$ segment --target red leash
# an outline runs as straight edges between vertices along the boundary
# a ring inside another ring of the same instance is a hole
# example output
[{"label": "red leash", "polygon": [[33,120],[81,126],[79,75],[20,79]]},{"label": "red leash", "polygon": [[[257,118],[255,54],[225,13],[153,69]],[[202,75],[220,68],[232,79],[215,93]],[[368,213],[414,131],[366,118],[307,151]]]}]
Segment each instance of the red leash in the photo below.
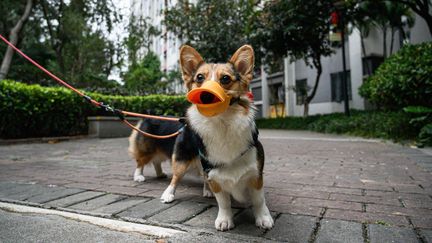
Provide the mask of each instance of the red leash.
[{"label": "red leash", "polygon": [[112,108],[108,105],[104,104],[93,99],[56,76],[29,57],[0,34],[0,39],[4,41],[8,45],[11,47],[23,57],[52,78],[64,86],[70,89],[82,97],[96,107],[101,108],[118,116],[122,122],[128,126],[132,129],[140,133],[145,136],[153,138],[162,139],[174,137],[178,135],[182,131],[184,127],[180,128],[177,132],[171,134],[165,135],[156,135],[145,132],[136,127],[126,120],[124,116],[131,116],[145,118],[164,120],[169,121],[182,122],[185,120],[181,118],[176,118],[157,116],[130,112]]}]

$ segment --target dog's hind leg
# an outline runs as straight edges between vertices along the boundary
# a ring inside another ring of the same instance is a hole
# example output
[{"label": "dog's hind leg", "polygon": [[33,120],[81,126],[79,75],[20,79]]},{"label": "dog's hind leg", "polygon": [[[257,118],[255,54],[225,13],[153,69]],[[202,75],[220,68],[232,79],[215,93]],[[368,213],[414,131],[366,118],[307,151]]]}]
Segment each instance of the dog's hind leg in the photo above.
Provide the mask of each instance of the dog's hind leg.
[{"label": "dog's hind leg", "polygon": [[215,196],[213,194],[212,192],[209,188],[208,183],[205,181],[204,180],[203,187],[203,197],[211,198]]},{"label": "dog's hind leg", "polygon": [[164,161],[153,161],[153,165],[157,176],[157,178],[166,178],[167,176],[163,171],[161,165],[161,163]]},{"label": "dog's hind leg", "polygon": [[145,156],[141,156],[136,159],[137,165],[137,166],[134,173],[134,181],[141,182],[145,181],[145,178],[143,174],[143,169],[145,165],[151,161],[152,157],[152,156],[147,155]]},{"label": "dog's hind leg", "polygon": [[178,184],[183,177],[186,172],[193,161],[194,160],[188,161],[176,161],[175,156],[173,156],[172,165],[172,172],[173,174],[170,185],[166,188],[161,197],[161,201],[164,203],[169,203],[173,201],[175,196],[175,191]]}]

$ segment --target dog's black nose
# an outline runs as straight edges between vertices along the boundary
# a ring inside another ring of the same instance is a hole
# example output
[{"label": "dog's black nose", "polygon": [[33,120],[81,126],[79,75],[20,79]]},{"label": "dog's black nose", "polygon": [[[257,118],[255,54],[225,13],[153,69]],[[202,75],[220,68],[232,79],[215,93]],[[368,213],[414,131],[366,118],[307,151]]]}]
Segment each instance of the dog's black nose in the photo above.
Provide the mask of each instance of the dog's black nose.
[{"label": "dog's black nose", "polygon": [[215,97],[212,93],[206,92],[202,92],[200,95],[200,99],[203,105],[204,104],[210,104],[214,102]]}]

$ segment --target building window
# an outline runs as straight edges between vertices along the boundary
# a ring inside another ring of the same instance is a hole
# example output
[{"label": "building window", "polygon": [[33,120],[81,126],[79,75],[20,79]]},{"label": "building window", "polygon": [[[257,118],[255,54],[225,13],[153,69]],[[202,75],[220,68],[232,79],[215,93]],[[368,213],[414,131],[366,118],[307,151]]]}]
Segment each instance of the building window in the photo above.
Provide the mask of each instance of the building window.
[{"label": "building window", "polygon": [[263,118],[262,113],[262,105],[258,104],[259,105],[256,105],[257,110],[256,114],[256,118]]},{"label": "building window", "polygon": [[[343,72],[339,72],[335,73],[330,73],[331,79],[331,101],[334,102],[342,102],[343,100],[343,92],[342,88],[343,76]],[[350,81],[350,71],[347,71],[346,74],[348,90],[348,96],[349,100],[352,100],[351,79]]]},{"label": "building window", "polygon": [[308,86],[307,85],[307,79],[303,79],[299,80],[296,80],[295,90],[296,94],[296,104],[298,105],[302,105],[304,104],[307,97]]},{"label": "building window", "polygon": [[255,87],[257,88],[252,88],[252,93],[255,101],[261,101],[262,99],[262,88],[260,87]]},{"label": "building window", "polygon": [[277,83],[279,84],[269,85],[270,104],[277,104],[284,103],[285,99],[285,95],[284,88],[282,84],[283,83]]},{"label": "building window", "polygon": [[362,58],[363,68],[363,76],[369,76],[373,74],[374,74],[375,71],[380,65],[384,60],[385,59],[381,56],[378,56],[373,55],[365,57]]}]

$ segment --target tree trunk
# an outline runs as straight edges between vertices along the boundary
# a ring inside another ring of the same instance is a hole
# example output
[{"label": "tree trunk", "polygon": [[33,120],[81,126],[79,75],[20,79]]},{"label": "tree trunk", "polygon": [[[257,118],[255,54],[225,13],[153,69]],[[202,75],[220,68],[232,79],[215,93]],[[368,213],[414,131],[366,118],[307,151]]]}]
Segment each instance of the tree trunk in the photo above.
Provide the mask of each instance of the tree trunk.
[{"label": "tree trunk", "polygon": [[306,100],[305,99],[304,106],[304,112],[303,116],[306,117],[308,116],[309,112],[309,102]]},{"label": "tree trunk", "polygon": [[322,75],[322,64],[320,59],[321,55],[316,55],[316,56],[313,61],[313,64],[317,70],[317,75],[316,77],[314,86],[311,94],[307,96],[306,100],[305,98],[304,109],[304,115],[305,117],[309,115],[309,105],[311,101],[314,97],[316,93],[319,84],[321,73]]},{"label": "tree trunk", "polygon": [[383,56],[385,60],[387,56],[387,45],[386,41],[387,35],[387,28],[383,26],[382,28],[383,30]]},{"label": "tree trunk", "polygon": [[393,26],[391,29],[391,39],[390,48],[389,55],[392,55],[393,50],[394,42],[395,29]]},{"label": "tree trunk", "polygon": [[422,18],[423,16],[423,18],[427,24],[431,35],[432,35],[432,16],[426,13],[422,13],[424,14],[419,14]]},{"label": "tree trunk", "polygon": [[399,26],[398,28],[399,30],[401,40],[400,41],[400,48],[403,48],[401,47],[405,44],[405,40],[407,40],[407,36],[405,32],[402,27]]},{"label": "tree trunk", "polygon": [[[367,55],[365,46],[364,39],[363,35],[361,33],[360,37],[361,41],[361,46],[362,50],[363,58],[366,58],[366,54]],[[364,66],[364,67],[366,70],[367,75],[370,76],[372,73],[370,69],[370,68],[369,64],[365,65]]]},{"label": "tree trunk", "polygon": [[[27,0],[25,10],[23,14],[14,27],[11,29],[9,37],[9,41],[14,45],[18,44],[19,34],[28,18],[30,14],[33,4],[33,0]],[[14,51],[13,51],[12,47],[8,46],[1,65],[0,70],[0,80],[3,80],[7,75],[9,71]]]}]

